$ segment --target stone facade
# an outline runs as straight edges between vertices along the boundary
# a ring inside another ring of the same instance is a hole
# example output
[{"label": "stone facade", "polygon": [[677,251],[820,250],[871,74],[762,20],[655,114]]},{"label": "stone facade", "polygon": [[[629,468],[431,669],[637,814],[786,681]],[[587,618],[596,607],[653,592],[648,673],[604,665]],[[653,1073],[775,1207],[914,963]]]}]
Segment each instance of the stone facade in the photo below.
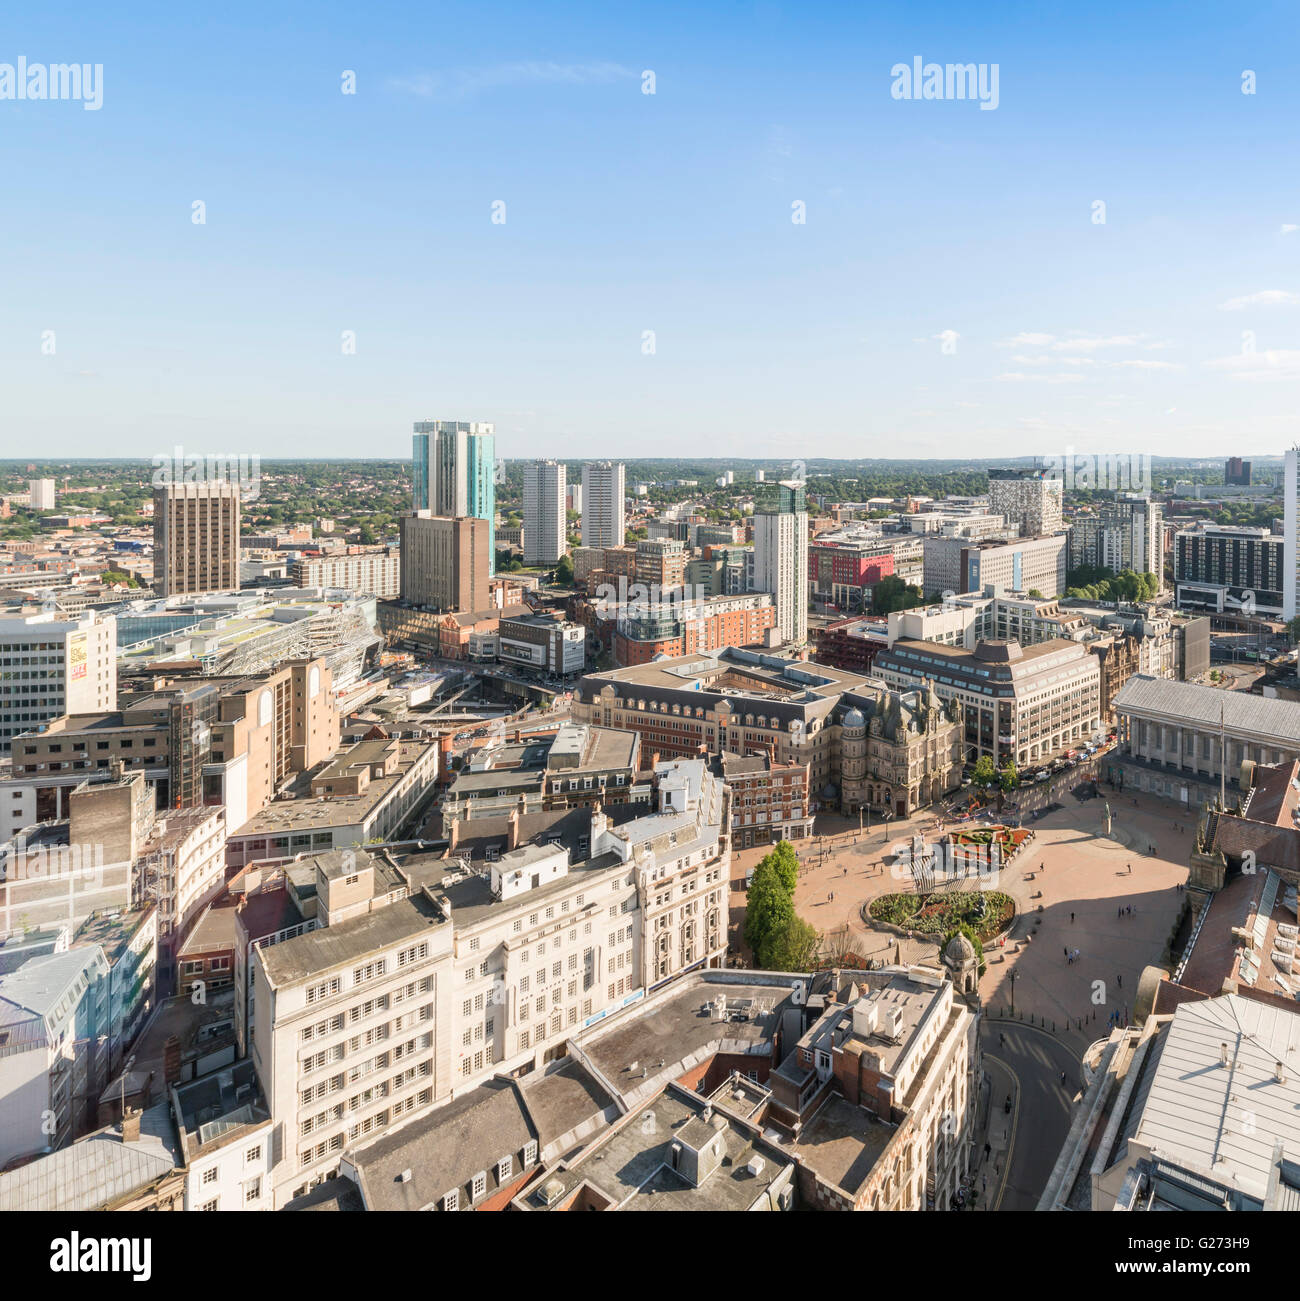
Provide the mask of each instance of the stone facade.
[{"label": "stone facade", "polygon": [[959,786],[962,772],[964,727],[960,701],[941,702],[931,682],[924,692],[886,692],[875,698],[856,701],[840,719],[841,810],[851,815],[862,809],[887,810],[901,818],[939,800]]}]

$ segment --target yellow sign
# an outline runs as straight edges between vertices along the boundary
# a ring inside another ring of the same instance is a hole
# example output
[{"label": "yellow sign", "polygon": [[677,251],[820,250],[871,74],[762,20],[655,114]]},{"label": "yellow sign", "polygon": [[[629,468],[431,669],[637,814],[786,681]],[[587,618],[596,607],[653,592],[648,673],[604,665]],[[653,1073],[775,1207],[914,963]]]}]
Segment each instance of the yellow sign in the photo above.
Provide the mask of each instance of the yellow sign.
[{"label": "yellow sign", "polygon": [[83,679],[88,675],[86,633],[77,633],[69,639],[67,654],[68,676],[69,680]]}]

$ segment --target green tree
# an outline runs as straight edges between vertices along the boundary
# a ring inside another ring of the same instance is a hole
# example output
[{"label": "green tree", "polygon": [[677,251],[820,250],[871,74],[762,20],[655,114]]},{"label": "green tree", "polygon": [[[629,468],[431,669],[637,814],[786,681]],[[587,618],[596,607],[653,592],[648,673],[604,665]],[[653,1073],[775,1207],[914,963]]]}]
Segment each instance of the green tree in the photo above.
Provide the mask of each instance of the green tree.
[{"label": "green tree", "polygon": [[748,888],[744,935],[745,940],[757,958],[762,954],[768,937],[787,924],[793,913],[792,901],[773,855],[766,855],[756,867]]},{"label": "green tree", "polygon": [[766,970],[793,972],[808,971],[814,961],[818,940],[817,933],[813,927],[795,914],[792,907],[787,917],[783,915],[780,921],[767,936],[761,951],[757,956],[762,968]]},{"label": "green tree", "polygon": [[566,554],[560,558],[556,565],[554,573],[554,581],[557,585],[569,587],[573,586],[574,580],[574,569],[570,557]]},{"label": "green tree", "polygon": [[1288,635],[1292,644],[1300,644],[1300,616],[1297,616],[1288,622],[1286,626]]},{"label": "green tree", "polygon": [[998,779],[1000,787],[1005,793],[1015,790],[1018,783],[1018,773],[1014,762],[1009,759],[1000,771]]},{"label": "green tree", "polygon": [[882,579],[872,588],[872,612],[878,615],[913,608],[924,603],[924,597],[919,587],[906,584],[899,576],[891,575]]},{"label": "green tree", "polygon": [[781,840],[773,851],[765,857],[773,860],[779,877],[791,898],[797,886],[798,878],[799,861],[793,846],[787,840]]},{"label": "green tree", "polygon": [[971,780],[977,786],[985,789],[991,786],[997,778],[992,758],[986,755],[980,757],[976,762],[972,771]]}]

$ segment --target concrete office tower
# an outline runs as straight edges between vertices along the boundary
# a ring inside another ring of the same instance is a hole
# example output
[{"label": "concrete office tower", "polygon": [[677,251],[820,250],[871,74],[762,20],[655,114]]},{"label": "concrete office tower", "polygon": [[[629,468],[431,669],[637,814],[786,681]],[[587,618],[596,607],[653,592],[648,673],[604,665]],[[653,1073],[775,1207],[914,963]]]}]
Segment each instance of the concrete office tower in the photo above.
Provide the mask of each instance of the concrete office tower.
[{"label": "concrete office tower", "polygon": [[0,619],[0,658],[7,667],[0,675],[0,753],[9,753],[13,736],[34,730],[49,720],[68,713],[91,713],[116,709],[116,619],[111,615],[99,616],[92,610],[75,619],[55,610]]},{"label": "concrete office tower", "polygon": [[1288,621],[1296,617],[1300,611],[1297,607],[1297,533],[1300,523],[1297,508],[1298,480],[1300,476],[1300,448],[1293,447],[1286,452],[1284,474],[1284,544],[1283,567],[1283,619]]},{"label": "concrete office tower", "polygon": [[1058,478],[1051,478],[1047,470],[1001,470],[989,470],[989,500],[991,513],[1002,515],[1008,524],[1019,524],[1022,537],[1026,538],[1054,534],[1062,528],[1063,482]]},{"label": "concrete office tower", "polygon": [[566,491],[566,505],[568,510],[580,512],[583,510],[583,484],[569,484]]},{"label": "concrete office tower", "polygon": [[807,637],[808,575],[808,521],[804,486],[801,482],[782,481],[765,485],[756,495],[754,522],[754,590],[772,593],[777,613],[777,627],[784,643],[801,644]]},{"label": "concrete office tower", "polygon": [[552,565],[566,553],[566,466],[552,460],[538,460],[525,465],[523,487],[525,564],[529,566]]},{"label": "concrete office tower", "polygon": [[400,523],[400,598],[409,604],[436,611],[471,611],[487,609],[489,602],[490,554],[487,521],[471,517],[450,518],[420,511],[402,516]]},{"label": "concrete office tower", "polygon": [[1145,496],[1119,496],[1112,510],[1122,525],[1120,532],[1122,550],[1116,570],[1127,567],[1139,573],[1148,572],[1155,574],[1160,581],[1160,589],[1164,588],[1164,560],[1165,556],[1163,507]]},{"label": "concrete office tower", "polygon": [[30,506],[32,510],[53,510],[56,503],[56,487],[54,479],[35,479],[29,481]]},{"label": "concrete office tower", "polygon": [[495,546],[495,447],[494,424],[488,423],[447,421],[419,421],[413,425],[413,508],[436,516],[480,518],[488,523],[489,554],[494,566]]},{"label": "concrete office tower", "polygon": [[240,586],[240,489],[237,481],[217,480],[177,484],[154,487],[154,592],[163,597],[238,591]]},{"label": "concrete office tower", "polygon": [[584,465],[581,485],[582,516],[581,536],[583,546],[610,547],[623,546],[625,539],[625,468],[623,464],[606,461]]},{"label": "concrete office tower", "polygon": [[1239,457],[1231,457],[1225,463],[1225,485],[1251,486],[1252,478],[1252,462],[1244,461]]}]

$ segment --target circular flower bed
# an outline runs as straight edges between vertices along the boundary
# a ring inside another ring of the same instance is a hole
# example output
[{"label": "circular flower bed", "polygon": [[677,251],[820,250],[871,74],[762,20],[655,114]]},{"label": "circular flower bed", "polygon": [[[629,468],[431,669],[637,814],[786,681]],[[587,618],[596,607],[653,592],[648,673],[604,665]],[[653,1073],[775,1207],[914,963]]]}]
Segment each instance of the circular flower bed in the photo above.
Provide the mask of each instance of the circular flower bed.
[{"label": "circular flower bed", "polygon": [[1015,913],[1015,903],[1008,894],[995,891],[920,894],[888,894],[873,900],[868,907],[869,916],[875,920],[924,934],[943,935],[963,923],[968,924],[983,943],[1007,928]]}]

